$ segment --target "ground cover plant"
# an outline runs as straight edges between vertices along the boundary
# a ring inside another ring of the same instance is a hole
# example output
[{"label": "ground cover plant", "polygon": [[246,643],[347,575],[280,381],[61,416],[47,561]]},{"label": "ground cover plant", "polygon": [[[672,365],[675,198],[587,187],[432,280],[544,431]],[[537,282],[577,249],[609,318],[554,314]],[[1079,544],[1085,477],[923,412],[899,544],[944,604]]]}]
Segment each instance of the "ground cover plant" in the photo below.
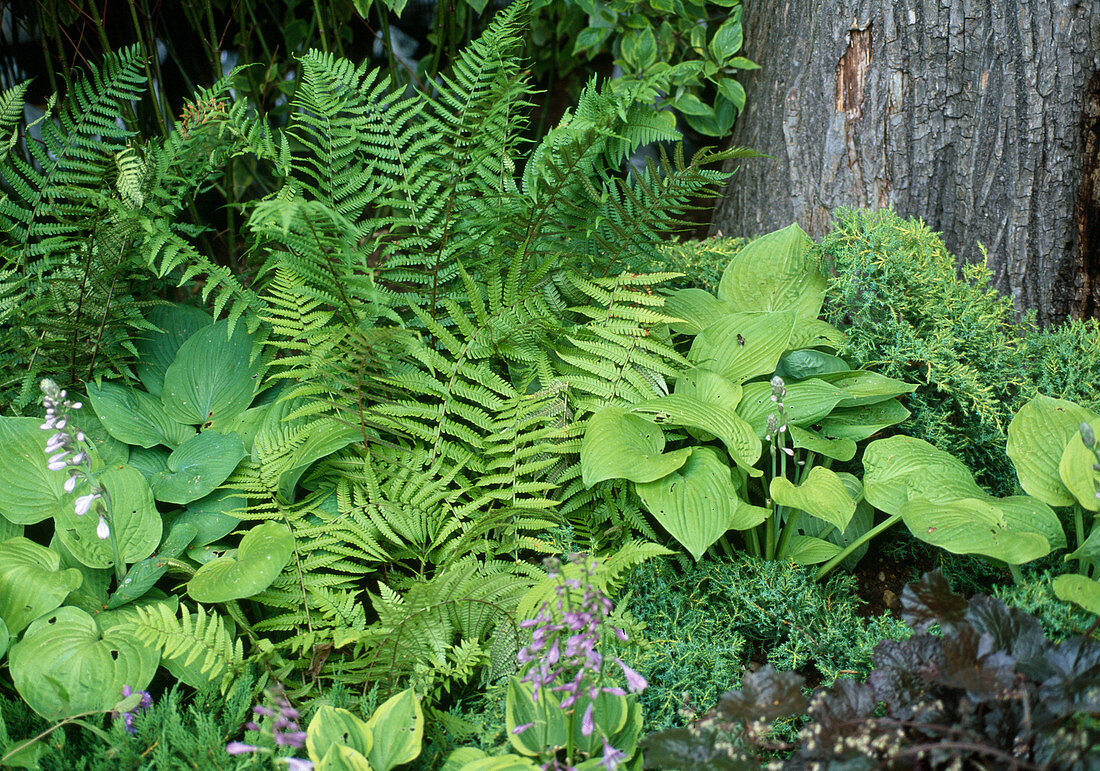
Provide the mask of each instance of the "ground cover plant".
[{"label": "ground cover plant", "polygon": [[[169,132],[142,133],[130,110],[150,86],[141,51],[127,48],[74,76],[65,98],[37,123],[21,117],[27,83],[0,95],[0,469],[0,764],[26,767],[521,768],[636,768],[661,762],[645,732],[678,725],[673,688],[683,684],[702,712],[729,686],[756,687],[747,667],[771,661],[823,683],[866,674],[875,643],[908,636],[894,618],[858,618],[851,573],[881,532],[898,524],[932,547],[981,558],[1025,585],[1024,564],[1070,556],[1080,572],[1053,578],[1054,591],[1094,611],[1095,563],[1085,512],[1096,510],[1094,413],[1030,392],[1002,433],[1005,469],[979,465],[974,449],[912,427],[942,407],[927,373],[910,381],[868,356],[880,308],[863,308],[836,288],[857,257],[828,240],[816,246],[796,225],[751,239],[679,247],[672,240],[694,202],[727,177],[711,167],[748,150],[706,150],[685,158],[672,114],[655,108],[653,83],[640,76],[587,84],[562,119],[530,141],[531,78],[520,52],[530,8],[511,4],[423,90],[323,50],[301,53],[298,78],[277,115],[239,96],[239,70],[192,94]],[[950,276],[939,252],[926,272],[986,337],[952,352],[958,373],[992,337],[1016,351],[998,299]],[[1019,382],[1070,393],[1088,380],[1088,365],[1064,373],[1058,362],[1092,339],[1087,324],[1049,333],[1019,363]],[[232,260],[216,252],[193,207],[220,184],[230,161],[244,161],[267,181],[233,196]],[[977,376],[957,380],[956,403],[996,427],[1000,408]],[[914,346],[935,309],[913,292],[918,309],[893,331]],[[617,45],[640,57],[649,45],[642,12]],[[709,38],[707,58],[739,47],[732,13],[720,44]],[[795,753],[796,714],[770,753]],[[1025,494],[978,484],[1015,473]],[[633,166],[638,149],[660,143],[655,162]],[[1085,693],[1097,674],[1086,666],[1075,672]],[[1053,717],[1092,709],[1085,696]],[[689,615],[699,636],[677,640]],[[1064,652],[1026,637],[1054,661]],[[894,285],[874,279],[874,303]]]}]

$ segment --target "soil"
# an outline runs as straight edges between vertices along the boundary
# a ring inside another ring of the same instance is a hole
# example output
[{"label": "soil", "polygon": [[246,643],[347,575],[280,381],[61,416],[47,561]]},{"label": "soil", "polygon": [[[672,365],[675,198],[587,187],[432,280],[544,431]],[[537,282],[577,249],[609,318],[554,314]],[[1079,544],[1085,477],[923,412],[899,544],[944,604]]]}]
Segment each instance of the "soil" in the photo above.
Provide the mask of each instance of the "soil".
[{"label": "soil", "polygon": [[854,570],[859,597],[866,603],[857,610],[863,617],[875,617],[887,611],[897,614],[900,609],[900,596],[905,585],[917,579],[924,573],[938,566],[931,554],[922,553],[906,555],[909,559],[899,560],[896,553],[886,550],[871,549]]}]

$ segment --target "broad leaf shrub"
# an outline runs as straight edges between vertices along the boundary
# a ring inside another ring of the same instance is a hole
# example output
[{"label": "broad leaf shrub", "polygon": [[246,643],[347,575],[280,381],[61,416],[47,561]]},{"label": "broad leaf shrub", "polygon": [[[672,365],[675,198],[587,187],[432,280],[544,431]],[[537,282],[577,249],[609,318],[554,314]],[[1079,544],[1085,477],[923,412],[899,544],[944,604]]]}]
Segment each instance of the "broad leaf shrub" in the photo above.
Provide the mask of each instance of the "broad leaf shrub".
[{"label": "broad leaf shrub", "polygon": [[682,706],[690,713],[701,713],[715,704],[722,692],[738,684],[748,662],[767,662],[781,669],[797,670],[815,681],[831,682],[838,677],[864,677],[870,669],[872,648],[882,639],[901,639],[909,634],[904,624],[890,614],[868,618],[862,617],[854,576],[845,572],[834,573],[826,582],[814,582],[812,569],[786,562],[745,558],[704,560],[685,569],[669,558],[651,561],[633,571],[624,605],[639,626],[638,644],[624,655],[631,664],[646,676],[650,686],[639,698],[649,731],[683,724]]},{"label": "broad leaf shrub", "polygon": [[[758,759],[779,751],[794,752],[790,757],[769,763],[768,768],[927,769],[981,767],[1088,769],[1097,767],[1093,749],[1100,735],[1085,716],[1100,710],[1100,640],[1078,637],[1052,644],[1034,617],[981,594],[968,600],[952,592],[940,573],[934,571],[904,590],[902,616],[914,633],[906,641],[883,640],[874,651],[874,669],[866,681],[840,680],[805,697],[803,676],[768,666],[744,678],[740,689],[728,692],[705,718],[690,727],[652,734],[644,740],[646,767],[691,770],[760,768]],[[777,742],[767,729],[767,720],[805,712],[809,718],[794,746]]]}]

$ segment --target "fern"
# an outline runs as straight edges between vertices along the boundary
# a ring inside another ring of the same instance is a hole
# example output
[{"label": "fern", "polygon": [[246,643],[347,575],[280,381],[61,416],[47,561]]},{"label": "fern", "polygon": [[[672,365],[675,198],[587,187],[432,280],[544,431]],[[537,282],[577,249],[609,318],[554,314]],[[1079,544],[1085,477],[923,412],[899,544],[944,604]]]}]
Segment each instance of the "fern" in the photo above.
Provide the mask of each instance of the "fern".
[{"label": "fern", "polygon": [[221,616],[198,605],[193,613],[181,604],[178,618],[172,607],[164,602],[135,607],[137,618],[126,622],[126,626],[145,642],[160,649],[166,666],[190,685],[198,687],[204,678],[206,682],[219,683],[223,693],[228,686],[233,675],[244,662],[243,643],[227,627]]}]

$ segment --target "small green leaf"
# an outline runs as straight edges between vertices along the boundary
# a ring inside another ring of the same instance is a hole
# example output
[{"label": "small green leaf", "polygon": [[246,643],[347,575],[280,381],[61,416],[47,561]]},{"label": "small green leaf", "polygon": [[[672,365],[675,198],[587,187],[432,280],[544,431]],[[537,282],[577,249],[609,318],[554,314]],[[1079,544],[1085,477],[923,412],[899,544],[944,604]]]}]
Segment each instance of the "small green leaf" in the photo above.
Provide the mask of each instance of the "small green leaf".
[{"label": "small green leaf", "polygon": [[729,18],[723,23],[715,33],[708,47],[713,58],[719,62],[726,62],[739,52],[743,43],[743,35],[740,14],[732,14]]},{"label": "small green leaf", "polygon": [[910,412],[895,399],[891,399],[862,406],[833,409],[828,415],[821,420],[820,433],[828,438],[847,439],[857,442],[867,439],[886,428],[901,423],[910,416]]},{"label": "small green leaf", "polygon": [[827,438],[812,430],[792,425],[788,425],[788,429],[791,435],[793,446],[797,448],[803,448],[820,455],[844,462],[852,460],[856,454],[857,446],[853,439],[835,439]]},{"label": "small green leaf", "polygon": [[746,101],[746,93],[741,83],[734,79],[729,77],[724,77],[718,80],[717,85],[718,93],[730,102],[738,112],[743,111]]},{"label": "small green leaf", "polygon": [[418,699],[412,689],[407,689],[390,698],[377,708],[366,724],[372,735],[384,740],[375,743],[367,756],[374,771],[388,771],[398,765],[410,762],[420,755],[424,728],[424,716]]},{"label": "small green leaf", "polygon": [[691,450],[687,448],[664,454],[665,437],[660,428],[644,418],[629,413],[621,407],[608,404],[590,417],[581,445],[580,457],[583,482],[588,488],[606,479],[621,478],[636,482],[648,482],[663,477],[685,464]]},{"label": "small green leaf", "polygon": [[1059,462],[1058,472],[1062,483],[1075,499],[1083,508],[1094,512],[1100,510],[1100,502],[1097,498],[1097,472],[1092,468],[1098,459],[1091,449],[1085,447],[1079,431],[1068,440]]},{"label": "small green leaf", "polygon": [[[787,384],[784,402],[788,425],[803,427],[812,425],[820,421],[825,424],[824,418],[836,415],[835,405],[847,395],[844,391],[822,380],[816,378]],[[754,382],[744,385],[742,400],[738,407],[738,414],[751,425],[760,437],[765,437],[767,415],[777,412],[776,403],[772,401],[772,390],[769,382]]]},{"label": "small green leaf", "polygon": [[[568,740],[568,726],[566,713],[560,708],[560,702],[549,688],[540,688],[538,703],[534,701],[532,686],[513,676],[509,682],[506,701],[506,721],[507,737],[513,748],[521,754],[534,757],[543,754],[546,750],[565,746]],[[532,724],[517,735],[515,728]]]},{"label": "small green leaf", "polygon": [[791,537],[788,547],[784,556],[797,564],[806,565],[814,565],[824,563],[841,552],[841,547],[829,541],[816,537],[798,534]]},{"label": "small green leaf", "polygon": [[817,376],[846,391],[848,396],[841,401],[838,406],[846,408],[878,403],[916,390],[917,385],[884,376],[874,372],[863,370],[848,370],[825,373]]},{"label": "small green leaf", "polygon": [[1100,615],[1100,581],[1093,580],[1081,575],[1068,574],[1059,576],[1053,580],[1053,588],[1056,596],[1062,601],[1075,603],[1090,613]]},{"label": "small green leaf", "polygon": [[347,710],[326,705],[322,705],[315,714],[307,729],[306,747],[311,759],[315,763],[319,763],[334,746],[346,746],[356,751],[365,759],[373,746],[373,739],[370,727],[353,714]]},{"label": "small green leaf", "polygon": [[188,592],[194,600],[204,603],[225,602],[252,596],[266,589],[278,576],[291,557],[294,546],[294,537],[285,526],[272,522],[267,522],[252,528],[243,538],[235,554],[222,556],[203,565],[187,584]]}]

